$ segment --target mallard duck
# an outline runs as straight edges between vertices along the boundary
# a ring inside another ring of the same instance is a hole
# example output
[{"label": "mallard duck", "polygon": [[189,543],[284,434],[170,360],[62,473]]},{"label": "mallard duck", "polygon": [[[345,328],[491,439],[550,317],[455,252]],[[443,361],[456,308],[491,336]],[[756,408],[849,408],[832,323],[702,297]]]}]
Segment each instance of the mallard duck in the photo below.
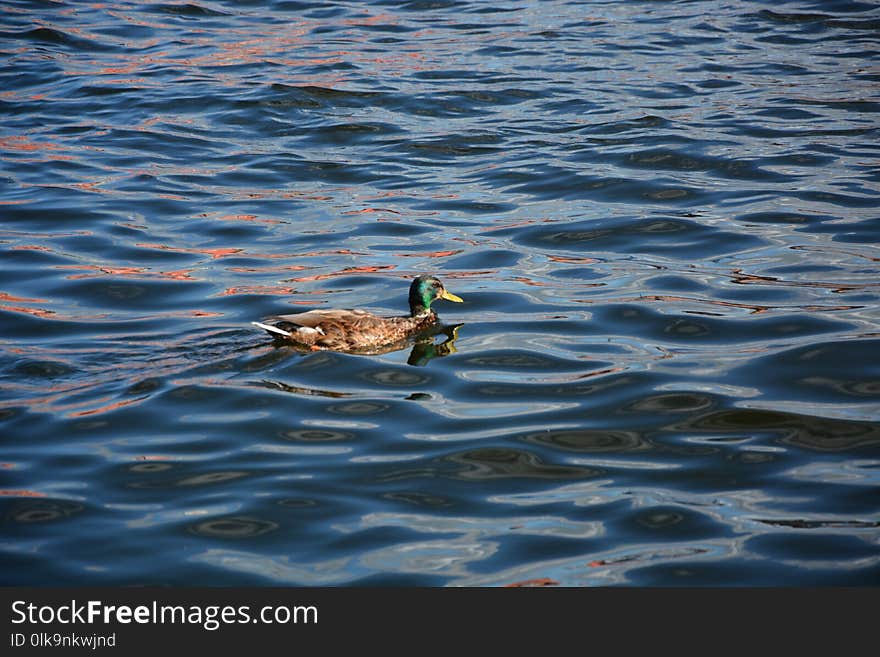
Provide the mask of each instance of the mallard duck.
[{"label": "mallard duck", "polygon": [[314,310],[303,313],[277,316],[267,319],[268,323],[252,322],[272,335],[315,350],[327,350],[351,352],[379,350],[385,346],[400,342],[420,333],[435,324],[437,316],[431,306],[433,301],[440,299],[456,302],[463,302],[461,298],[447,291],[441,282],[434,276],[420,276],[414,279],[409,289],[409,300],[410,312],[409,316],[381,317],[360,309],[349,310],[337,309]]}]

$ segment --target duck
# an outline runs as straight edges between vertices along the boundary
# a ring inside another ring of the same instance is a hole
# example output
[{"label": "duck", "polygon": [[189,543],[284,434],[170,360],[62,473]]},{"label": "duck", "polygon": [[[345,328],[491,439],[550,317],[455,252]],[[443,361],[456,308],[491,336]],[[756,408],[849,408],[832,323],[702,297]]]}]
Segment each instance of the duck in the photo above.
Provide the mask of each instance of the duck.
[{"label": "duck", "polygon": [[256,326],[266,331],[272,336],[315,351],[365,352],[381,353],[387,346],[402,342],[434,326],[438,322],[438,317],[431,304],[438,299],[459,303],[464,302],[462,298],[448,291],[437,277],[430,275],[420,275],[413,280],[409,288],[409,315],[387,317],[379,316],[361,309],[318,309],[302,313],[282,315],[269,318],[264,322],[251,322]]}]

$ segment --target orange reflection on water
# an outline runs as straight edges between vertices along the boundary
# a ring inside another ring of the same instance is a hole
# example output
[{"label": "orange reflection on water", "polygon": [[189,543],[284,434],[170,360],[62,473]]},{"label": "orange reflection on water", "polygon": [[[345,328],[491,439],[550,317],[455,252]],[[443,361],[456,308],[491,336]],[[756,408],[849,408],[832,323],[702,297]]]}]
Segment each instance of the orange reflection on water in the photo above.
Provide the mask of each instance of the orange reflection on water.
[{"label": "orange reflection on water", "polygon": [[257,285],[246,285],[227,288],[217,296],[229,296],[243,294],[254,294],[281,295],[290,295],[296,292],[295,288],[287,286]]},{"label": "orange reflection on water", "polygon": [[158,276],[165,279],[179,281],[190,281],[194,280],[191,275],[192,269],[184,269],[178,270],[157,273]]},{"label": "orange reflection on water", "polygon": [[466,271],[452,271],[443,273],[443,279],[460,279],[478,277],[497,274],[496,270],[468,270]]},{"label": "orange reflection on water", "polygon": [[393,254],[397,257],[415,257],[438,258],[444,258],[464,252],[462,248],[457,250],[449,250],[428,252],[406,253],[401,253]]},{"label": "orange reflection on water", "polygon": [[598,262],[598,260],[594,258],[586,257],[547,255],[548,259],[555,262],[566,263],[576,263],[589,264]]},{"label": "orange reflection on water", "polygon": [[543,577],[545,578],[537,578],[514,582],[513,583],[505,584],[504,587],[509,588],[518,588],[523,587],[528,588],[533,587],[558,586],[559,582],[550,578]]},{"label": "orange reflection on water", "polygon": [[61,146],[51,142],[35,142],[25,135],[12,135],[10,136],[0,137],[0,149],[12,151],[27,152],[55,150],[63,150]]},{"label": "orange reflection on water", "polygon": [[395,210],[384,208],[377,208],[369,207],[358,210],[353,210],[344,212],[343,214],[348,215],[378,213],[382,212],[394,214],[399,215],[403,213]]},{"label": "orange reflection on water", "polygon": [[[127,406],[138,403],[148,398],[144,396],[131,399],[121,400],[108,403],[98,407],[80,411],[76,411],[68,413],[68,417],[84,417],[109,412]],[[99,402],[106,400],[107,396],[97,400]]]},{"label": "orange reflection on water", "polygon": [[11,246],[11,250],[39,251],[46,252],[52,252],[53,250],[48,247],[40,245],[17,245],[12,247]]},{"label": "orange reflection on water", "polygon": [[331,201],[335,199],[331,196],[310,192],[283,190],[270,188],[264,189],[249,189],[245,191],[237,188],[233,188],[228,191],[231,200],[270,199],[300,199],[316,201]]},{"label": "orange reflection on water", "polygon": [[45,299],[20,297],[16,296],[0,291],[0,301],[7,301],[25,303],[43,303],[47,301]]},{"label": "orange reflection on water", "polygon": [[545,287],[549,285],[549,283],[545,282],[536,281],[524,276],[519,276],[513,277],[510,280],[522,283],[526,285],[538,287]]},{"label": "orange reflection on water", "polygon": [[739,269],[734,269],[731,273],[731,283],[738,284],[775,285],[793,287],[806,287],[828,289],[835,293],[842,293],[876,287],[880,286],[880,283],[838,283],[815,281],[790,281],[770,276],[765,276],[753,274],[748,274]]},{"label": "orange reflection on water", "polygon": [[168,245],[152,243],[137,243],[136,247],[154,249],[183,253],[205,255],[209,255],[213,259],[219,259],[228,256],[241,253],[245,250],[241,248],[206,248],[176,247]]},{"label": "orange reflection on water", "polygon": [[259,267],[254,266],[248,267],[228,267],[226,271],[240,273],[254,273],[273,272],[278,273],[290,271],[300,271],[309,269],[309,267],[302,265],[268,265]]},{"label": "orange reflection on water", "polygon": [[65,277],[69,280],[76,280],[107,276],[140,279],[159,279],[179,281],[191,281],[195,280],[191,275],[193,269],[185,269],[169,271],[153,271],[146,267],[115,266],[99,265],[57,265],[54,269],[65,270],[84,270],[90,272],[81,274],[71,274]]},{"label": "orange reflection on water", "polygon": [[0,304],[0,310],[19,313],[28,314],[41,318],[52,318],[56,315],[55,311],[44,309],[37,309],[18,306],[13,306],[4,304]]},{"label": "orange reflection on water", "polygon": [[374,266],[366,266],[348,267],[336,272],[324,274],[318,274],[310,276],[289,279],[294,282],[307,282],[323,280],[341,276],[365,273],[373,273],[381,271],[386,271],[395,269],[397,265],[378,265]]},{"label": "orange reflection on water", "polygon": [[24,489],[0,489],[0,496],[7,497],[48,497],[45,493]]},{"label": "orange reflection on water", "polygon": [[296,257],[321,257],[329,255],[349,255],[364,256],[369,254],[362,252],[357,252],[346,248],[333,250],[307,252],[302,254],[297,254]]}]

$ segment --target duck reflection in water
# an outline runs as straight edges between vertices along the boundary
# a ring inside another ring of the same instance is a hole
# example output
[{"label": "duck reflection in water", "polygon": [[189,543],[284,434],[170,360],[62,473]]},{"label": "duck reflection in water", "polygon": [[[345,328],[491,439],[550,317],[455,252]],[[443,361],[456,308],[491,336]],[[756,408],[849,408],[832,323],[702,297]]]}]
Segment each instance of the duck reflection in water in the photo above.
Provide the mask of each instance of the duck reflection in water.
[{"label": "duck reflection in water", "polygon": [[[459,330],[464,324],[460,323],[453,325],[437,327],[428,334],[418,339],[413,346],[407,361],[409,365],[425,366],[431,359],[446,356],[457,352],[455,345]],[[434,341],[436,335],[444,335],[445,339],[439,342]]]}]

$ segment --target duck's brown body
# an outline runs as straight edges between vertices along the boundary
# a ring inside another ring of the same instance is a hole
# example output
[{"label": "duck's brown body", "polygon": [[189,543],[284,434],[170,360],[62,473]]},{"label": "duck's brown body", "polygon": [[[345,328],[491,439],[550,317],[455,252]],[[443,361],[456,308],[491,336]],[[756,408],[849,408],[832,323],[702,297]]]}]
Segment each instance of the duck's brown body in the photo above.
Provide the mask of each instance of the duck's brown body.
[{"label": "duck's brown body", "polygon": [[280,316],[270,319],[274,327],[288,333],[288,340],[309,347],[339,351],[368,351],[401,341],[428,328],[437,321],[437,315],[432,311],[416,316],[381,317],[360,309],[352,310],[315,310],[303,313]]},{"label": "duck's brown body", "polygon": [[328,350],[365,353],[380,353],[388,351],[389,347],[419,334],[437,322],[437,315],[431,308],[431,302],[439,298],[460,303],[462,299],[447,291],[439,280],[432,276],[419,276],[412,282],[409,292],[410,315],[384,318],[362,310],[315,310],[302,313],[277,316],[269,319],[268,323],[252,322],[274,336],[314,350]]}]

